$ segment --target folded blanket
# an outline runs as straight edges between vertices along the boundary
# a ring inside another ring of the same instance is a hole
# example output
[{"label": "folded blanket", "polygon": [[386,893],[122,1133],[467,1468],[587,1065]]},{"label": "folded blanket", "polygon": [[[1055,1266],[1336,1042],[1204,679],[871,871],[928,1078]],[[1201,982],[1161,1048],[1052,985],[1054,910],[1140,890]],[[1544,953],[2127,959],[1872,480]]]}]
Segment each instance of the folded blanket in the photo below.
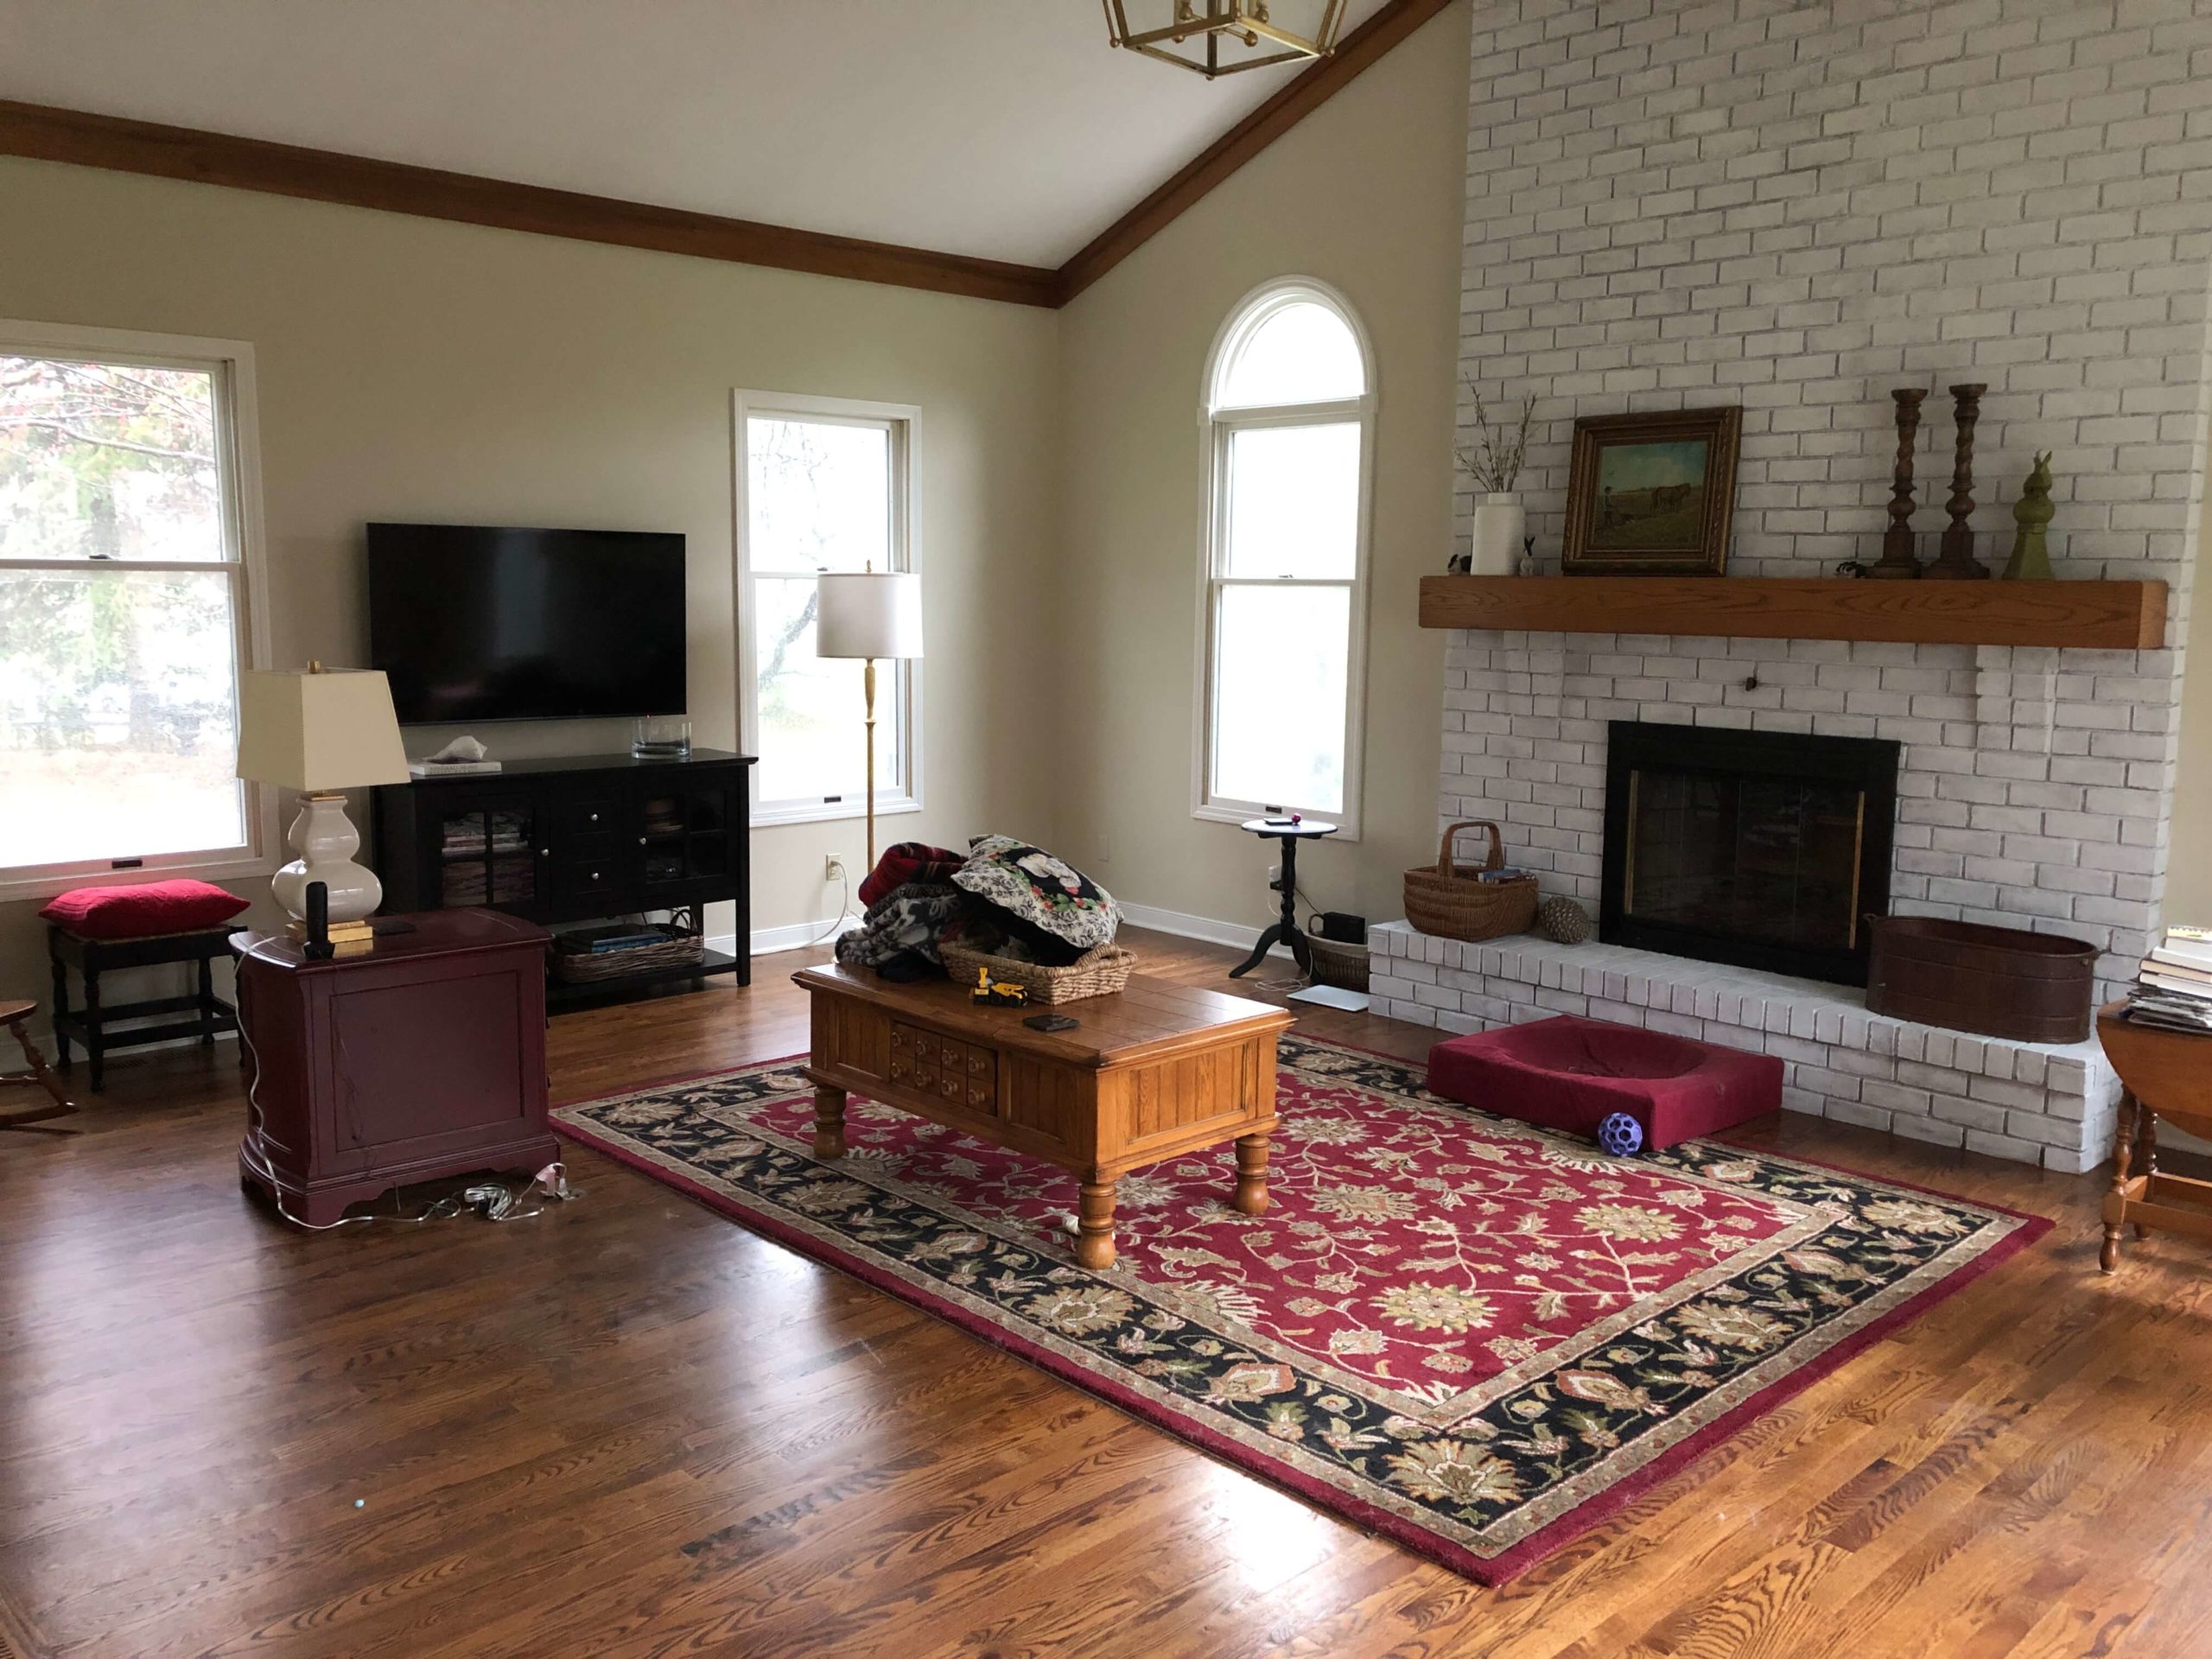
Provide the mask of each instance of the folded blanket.
[{"label": "folded blanket", "polygon": [[897,843],[886,849],[873,869],[858,887],[858,896],[864,909],[872,906],[899,887],[915,880],[939,883],[948,881],[965,863],[964,855],[953,850],[916,842]]},{"label": "folded blanket", "polygon": [[944,971],[936,947],[940,931],[970,903],[969,897],[948,881],[915,881],[899,886],[868,907],[861,927],[841,935],[834,946],[836,961],[847,966],[873,969],[892,979],[905,980]]},{"label": "folded blanket", "polygon": [[1071,964],[1089,950],[1114,941],[1121,915],[1115,899],[1092,880],[1051,853],[1009,836],[988,836],[972,839],[966,863],[950,880],[977,899],[976,923],[990,922],[1025,946],[1024,958],[1048,965]]}]

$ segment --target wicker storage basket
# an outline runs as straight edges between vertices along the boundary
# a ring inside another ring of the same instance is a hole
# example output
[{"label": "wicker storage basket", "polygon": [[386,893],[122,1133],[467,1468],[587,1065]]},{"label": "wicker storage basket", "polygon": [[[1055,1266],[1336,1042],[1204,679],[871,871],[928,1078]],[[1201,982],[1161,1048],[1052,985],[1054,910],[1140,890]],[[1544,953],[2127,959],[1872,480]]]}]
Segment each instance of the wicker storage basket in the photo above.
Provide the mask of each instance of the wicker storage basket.
[{"label": "wicker storage basket", "polygon": [[954,944],[941,944],[940,954],[951,979],[957,984],[974,985],[980,969],[988,969],[992,979],[1025,986],[1032,1003],[1055,1004],[1116,994],[1125,988],[1137,959],[1134,953],[1112,944],[1095,948],[1071,965],[1054,967],[990,955]]},{"label": "wicker storage basket", "polygon": [[[1532,874],[1498,883],[1478,880],[1479,873],[1505,867],[1499,826],[1491,821],[1465,821],[1452,824],[1443,832],[1437,866],[1407,870],[1404,879],[1404,903],[1408,919],[1421,932],[1472,942],[1526,931],[1534,918],[1538,903],[1538,882]],[[1453,852],[1455,836],[1467,829],[1485,830],[1489,842],[1486,858],[1479,867],[1455,864]]]},{"label": "wicker storage basket", "polygon": [[1311,966],[1311,976],[1316,983],[1363,993],[1370,990],[1370,953],[1366,944],[1326,939],[1308,932],[1306,938]]},{"label": "wicker storage basket", "polygon": [[676,967],[703,962],[705,944],[703,936],[664,925],[658,929],[666,936],[662,942],[601,952],[561,949],[557,938],[550,959],[553,976],[566,983],[589,983],[620,978],[645,970]]}]

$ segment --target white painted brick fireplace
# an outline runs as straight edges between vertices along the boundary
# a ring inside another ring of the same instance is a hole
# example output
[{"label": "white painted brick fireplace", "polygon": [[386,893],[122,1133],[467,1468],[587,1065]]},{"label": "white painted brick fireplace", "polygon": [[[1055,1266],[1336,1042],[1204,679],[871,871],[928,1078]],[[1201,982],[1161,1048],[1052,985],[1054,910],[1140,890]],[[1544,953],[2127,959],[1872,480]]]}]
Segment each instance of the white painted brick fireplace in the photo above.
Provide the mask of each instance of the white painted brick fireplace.
[{"label": "white painted brick fireplace", "polygon": [[[1541,557],[1557,558],[1575,416],[1741,403],[1745,415],[1730,575],[1811,576],[1878,553],[1895,441],[1890,389],[1925,386],[1915,527],[1931,556],[1949,480],[1951,383],[1986,382],[1974,460],[1982,557],[2002,566],[2019,484],[2037,450],[2055,451],[2053,557],[2061,576],[2164,579],[2172,592],[2165,649],[2114,652],[1455,632],[1443,689],[1440,817],[1501,821],[1513,860],[1597,909],[1608,721],[1631,719],[1888,739],[1902,743],[1892,908],[2062,932],[2104,947],[2102,994],[2125,982],[2159,922],[2178,735],[2182,651],[2207,461],[2207,275],[2212,275],[2212,4],[2156,0],[1478,0],[1474,18],[1460,368],[1495,409],[1535,392],[1538,416],[1521,486]],[[1375,931],[1384,1011],[1461,1030],[1568,1006],[1770,1048],[1790,1061],[1792,1107],[2062,1167],[2088,1167],[2105,1154],[2116,1085],[2094,1051],[2033,1051],[1870,1020],[1857,992],[1608,947],[1456,946],[1395,925]]]}]

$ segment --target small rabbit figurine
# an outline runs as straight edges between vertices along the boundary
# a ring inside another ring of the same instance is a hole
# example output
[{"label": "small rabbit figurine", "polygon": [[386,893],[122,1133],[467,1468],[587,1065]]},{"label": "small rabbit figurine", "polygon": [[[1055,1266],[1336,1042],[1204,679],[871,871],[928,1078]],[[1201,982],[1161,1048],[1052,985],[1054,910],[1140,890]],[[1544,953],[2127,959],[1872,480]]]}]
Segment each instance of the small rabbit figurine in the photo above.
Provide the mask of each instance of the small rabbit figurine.
[{"label": "small rabbit figurine", "polygon": [[2046,529],[2056,511],[2050,499],[2053,480],[2050,464],[2052,454],[2037,454],[2012,512],[2018,527],[2010,560],[2001,575],[2005,580],[2051,580],[2053,575],[2046,543]]}]

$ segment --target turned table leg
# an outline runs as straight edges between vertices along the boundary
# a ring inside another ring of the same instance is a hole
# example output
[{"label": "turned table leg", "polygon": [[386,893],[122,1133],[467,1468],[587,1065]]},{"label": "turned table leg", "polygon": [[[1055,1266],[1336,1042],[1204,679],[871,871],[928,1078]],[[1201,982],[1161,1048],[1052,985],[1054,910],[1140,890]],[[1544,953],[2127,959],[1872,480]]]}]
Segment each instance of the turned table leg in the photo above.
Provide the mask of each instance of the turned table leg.
[{"label": "turned table leg", "polygon": [[2117,1270],[2126,1202],[2126,1192],[2141,1109],[2133,1091],[2123,1091],[2115,1142],[2115,1173],[2103,1205],[2104,1234],[2100,1259],[2101,1270],[2108,1274]]},{"label": "turned table leg", "polygon": [[844,1114],[848,1096],[845,1089],[818,1085],[815,1090],[815,1156],[826,1160],[843,1156],[846,1151]]},{"label": "turned table leg", "polygon": [[[2152,1191],[2158,1171],[2157,1130],[2158,1116],[2155,1108],[2139,1103],[2137,1164],[2146,1180],[2145,1199],[2156,1198]],[[2133,1224],[2136,1237],[2139,1240],[2147,1239],[2150,1230],[2146,1224],[2138,1222]]]},{"label": "turned table leg", "polygon": [[1116,1250],[1113,1235],[1116,1185],[1111,1181],[1098,1182],[1086,1181],[1080,1185],[1079,1232],[1072,1250],[1077,1263],[1089,1270],[1102,1271],[1110,1267],[1116,1259]]},{"label": "turned table leg", "polygon": [[1265,1133],[1241,1137],[1235,1143],[1237,1173],[1232,1205],[1239,1213],[1255,1217],[1267,1211],[1269,1202],[1267,1184],[1267,1170],[1268,1157],[1268,1137]]}]

